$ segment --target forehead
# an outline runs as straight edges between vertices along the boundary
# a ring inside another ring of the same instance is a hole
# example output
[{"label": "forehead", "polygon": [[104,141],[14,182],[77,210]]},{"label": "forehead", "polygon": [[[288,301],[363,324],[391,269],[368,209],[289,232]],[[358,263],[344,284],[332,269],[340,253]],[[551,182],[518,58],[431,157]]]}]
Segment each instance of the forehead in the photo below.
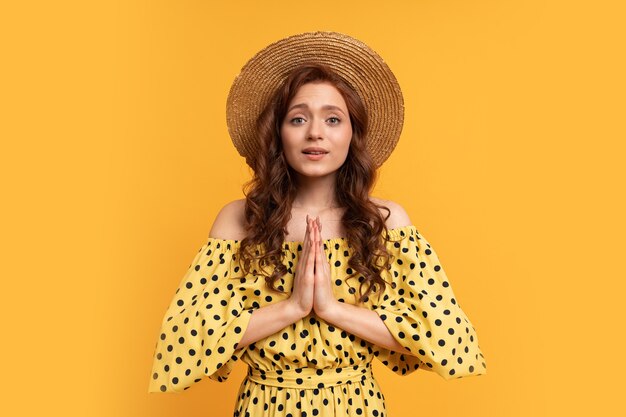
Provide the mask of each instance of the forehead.
[{"label": "forehead", "polygon": [[290,105],[302,103],[307,104],[333,104],[345,108],[346,106],[345,100],[340,92],[334,85],[326,81],[321,82],[312,82],[302,85],[296,92],[294,96],[291,100]]}]

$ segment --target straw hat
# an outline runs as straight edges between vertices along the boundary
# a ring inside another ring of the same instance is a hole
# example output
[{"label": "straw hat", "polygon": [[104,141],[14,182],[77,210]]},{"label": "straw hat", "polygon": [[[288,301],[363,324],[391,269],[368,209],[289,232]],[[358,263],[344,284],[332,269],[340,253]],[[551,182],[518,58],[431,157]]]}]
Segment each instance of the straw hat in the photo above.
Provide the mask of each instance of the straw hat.
[{"label": "straw hat", "polygon": [[377,167],[387,159],[397,144],[402,130],[404,115],[404,105],[401,89],[392,71],[378,54],[362,42],[343,33],[318,31],[294,35],[272,43],[257,53],[245,64],[232,84],[227,100],[226,118],[229,134],[240,155],[246,158],[246,163],[252,167],[252,161],[260,152],[255,126],[257,118],[291,71],[299,65],[310,62],[325,64],[336,72],[357,92],[364,104],[368,113],[367,147]]}]

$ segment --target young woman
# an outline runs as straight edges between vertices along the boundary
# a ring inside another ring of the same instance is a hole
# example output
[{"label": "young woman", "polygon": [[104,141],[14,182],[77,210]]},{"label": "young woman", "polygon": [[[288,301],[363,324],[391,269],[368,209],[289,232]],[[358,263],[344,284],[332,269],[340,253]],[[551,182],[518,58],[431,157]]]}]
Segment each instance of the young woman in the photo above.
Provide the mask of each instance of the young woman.
[{"label": "young woman", "polygon": [[220,210],[207,239],[185,274],[164,317],[155,352],[149,392],[181,392],[205,377],[225,382],[239,357],[249,365],[248,375],[240,385],[234,416],[386,416],[384,397],[372,372],[371,362],[375,358],[399,375],[407,375],[419,369],[432,371],[447,379],[486,374],[486,364],[473,326],[460,307],[433,248],[413,224],[400,205],[370,196],[377,170],[396,145],[403,121],[403,100],[395,77],[377,54],[358,40],[334,32],[315,32],[293,36],[268,46],[245,65],[230,91],[227,112],[230,135],[238,150],[255,172],[244,199],[233,201]]}]

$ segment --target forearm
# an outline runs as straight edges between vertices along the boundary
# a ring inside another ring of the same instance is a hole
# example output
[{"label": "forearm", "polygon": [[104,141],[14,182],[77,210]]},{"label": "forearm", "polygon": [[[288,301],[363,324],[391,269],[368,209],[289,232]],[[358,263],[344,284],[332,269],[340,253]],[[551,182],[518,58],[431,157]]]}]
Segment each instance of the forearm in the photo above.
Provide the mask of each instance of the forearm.
[{"label": "forearm", "polygon": [[251,316],[247,327],[242,338],[237,346],[238,349],[246,346],[273,334],[281,330],[300,319],[301,317],[292,304],[285,300],[256,309]]},{"label": "forearm", "polygon": [[365,308],[345,303],[339,302],[324,319],[336,326],[352,334],[370,342],[380,347],[399,352],[411,354],[398,343],[380,317],[375,311]]}]

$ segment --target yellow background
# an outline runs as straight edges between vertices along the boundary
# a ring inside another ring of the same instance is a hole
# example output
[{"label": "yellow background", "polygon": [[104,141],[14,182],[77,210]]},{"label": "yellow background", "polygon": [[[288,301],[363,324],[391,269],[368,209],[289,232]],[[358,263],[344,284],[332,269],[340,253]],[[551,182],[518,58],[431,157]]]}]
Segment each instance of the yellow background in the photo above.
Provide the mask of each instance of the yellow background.
[{"label": "yellow background", "polygon": [[385,394],[389,416],[608,416],[623,413],[624,258],[625,54],[625,10],[620,1],[356,1],[287,1],[107,1],[3,2],[0,8],[0,136],[2,140],[2,312],[1,375],[3,416],[230,416],[245,366],[241,361],[225,384],[204,380],[181,395],[147,394],[149,373],[160,322],[173,293],[222,205],[243,196],[241,188],[251,173],[228,139],[224,107],[230,84],[246,60],[265,45],[288,35],[311,30],[335,30],[357,37],[379,52],[396,74],[405,94],[406,122],[396,151],[382,168],[374,195],[399,202],[438,252],[460,302],[476,328],[489,370],[486,376],[449,381],[423,371],[401,378],[377,363],[374,370]]}]

